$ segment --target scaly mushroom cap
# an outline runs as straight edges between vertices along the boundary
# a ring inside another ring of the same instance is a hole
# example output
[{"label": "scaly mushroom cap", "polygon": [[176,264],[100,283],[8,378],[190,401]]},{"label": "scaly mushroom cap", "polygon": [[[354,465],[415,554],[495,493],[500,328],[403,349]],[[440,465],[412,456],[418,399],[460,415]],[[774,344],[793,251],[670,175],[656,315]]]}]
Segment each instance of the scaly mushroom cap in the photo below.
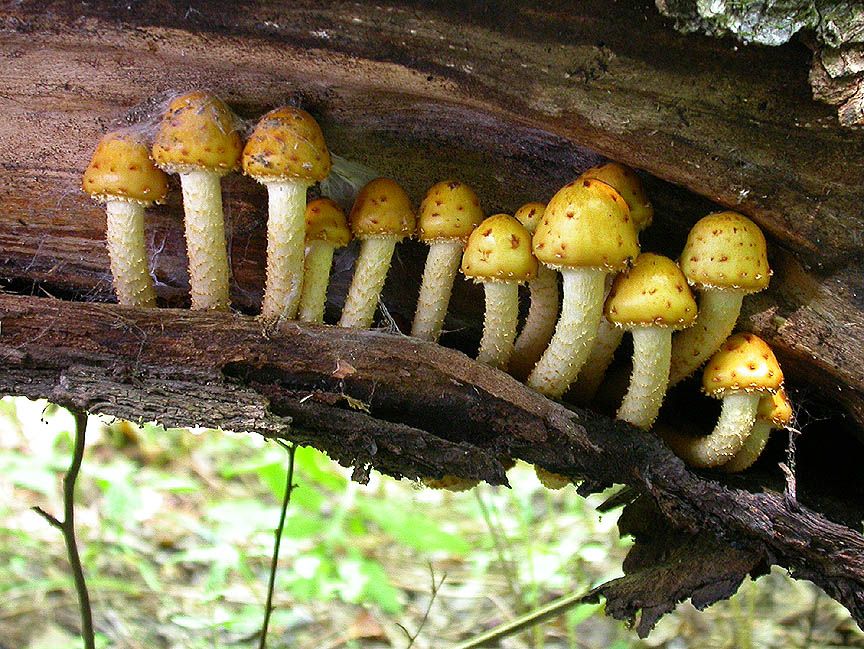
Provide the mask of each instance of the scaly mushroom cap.
[{"label": "scaly mushroom cap", "polygon": [[722,346],[709,360],[703,373],[703,391],[710,396],[721,398],[729,394],[742,392],[768,394],[776,393],[783,385],[783,373],[772,350],[762,339],[751,333],[740,333],[730,336]]},{"label": "scaly mushroom cap", "polygon": [[645,325],[681,329],[691,326],[696,318],[697,306],[683,274],[675,262],[667,257],[651,253],[643,253],[637,257],[632,268],[620,274],[615,278],[605,305],[604,312],[609,321],[619,326],[627,327]]},{"label": "scaly mushroom cap", "polygon": [[540,202],[529,202],[520,207],[513,216],[533,235],[542,219],[545,211],[546,205]]},{"label": "scaly mushroom cap", "polygon": [[548,266],[555,268],[571,267],[594,268],[615,272],[625,269],[633,258],[639,254],[637,234],[629,214],[629,208],[620,194],[604,182],[592,179],[582,179],[568,184],[556,193],[547,205],[542,219],[533,237],[533,250],[537,258]]},{"label": "scaly mushroom cap", "polygon": [[606,183],[619,192],[626,202],[630,210],[630,216],[637,231],[641,231],[650,226],[653,220],[654,210],[637,175],[630,167],[614,162],[610,162],[603,165],[591,168],[583,172],[579,178],[592,178]]},{"label": "scaly mushroom cap", "polygon": [[464,242],[484,217],[479,201],[474,191],[467,185],[458,181],[443,181],[434,185],[429,189],[420,205],[418,223],[419,240],[430,243],[437,241],[457,239]]},{"label": "scaly mushroom cap", "polygon": [[163,201],[168,191],[168,179],[166,174],[154,165],[149,156],[149,150],[142,136],[128,131],[116,131],[104,135],[97,146],[90,163],[83,176],[82,189],[98,201],[123,200],[139,203],[145,206]]},{"label": "scaly mushroom cap", "polygon": [[359,239],[371,238],[383,236],[396,236],[400,239],[411,236],[415,230],[415,216],[409,197],[402,187],[390,178],[378,178],[371,181],[359,191],[349,217],[352,232]]},{"label": "scaly mushroom cap", "polygon": [[731,288],[750,293],[761,291],[768,286],[771,273],[768,263],[765,238],[758,226],[749,219],[735,212],[726,211],[708,215],[697,222],[691,230],[680,259],[681,268],[691,285],[699,287]]},{"label": "scaly mushroom cap", "polygon": [[305,212],[306,234],[306,241],[316,240],[327,241],[337,248],[346,246],[351,241],[351,234],[345,214],[341,207],[334,200],[327,198],[320,198],[308,203]]},{"label": "scaly mushroom cap", "polygon": [[757,419],[770,423],[779,428],[787,426],[792,422],[793,416],[792,406],[786,393],[785,388],[782,387],[770,397],[765,397],[760,400],[757,412]]},{"label": "scaly mushroom cap", "polygon": [[292,107],[282,107],[270,111],[261,118],[248,140],[242,153],[242,165],[245,174],[262,183],[281,180],[294,180],[311,184],[323,180],[330,173],[331,159],[320,127],[314,118],[304,110]]},{"label": "scaly mushroom cap", "polygon": [[162,118],[152,149],[152,158],[158,166],[169,173],[182,173],[190,171],[205,170],[224,175],[234,170],[238,167],[243,146],[234,115],[221,99],[202,91],[192,91],[172,100]]},{"label": "scaly mushroom cap", "polygon": [[513,217],[506,214],[497,214],[486,219],[471,233],[464,252],[461,269],[466,276],[480,282],[491,281],[523,282],[533,279],[537,274],[538,263],[531,251],[531,235],[522,224]]}]

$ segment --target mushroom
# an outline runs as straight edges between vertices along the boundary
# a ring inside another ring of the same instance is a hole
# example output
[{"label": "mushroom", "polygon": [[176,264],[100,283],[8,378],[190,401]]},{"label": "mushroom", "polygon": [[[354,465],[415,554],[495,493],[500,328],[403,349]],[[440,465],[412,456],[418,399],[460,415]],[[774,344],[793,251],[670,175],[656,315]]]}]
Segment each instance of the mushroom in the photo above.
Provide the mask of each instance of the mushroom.
[{"label": "mushroom", "polygon": [[531,280],[536,275],[538,264],[531,251],[531,235],[519,221],[507,214],[497,214],[484,220],[470,235],[462,260],[462,273],[476,282],[484,283],[485,301],[484,329],[477,357],[478,361],[500,369],[506,369],[513,347],[518,320],[518,287],[520,283]]},{"label": "mushroom", "polygon": [[546,488],[552,490],[560,490],[573,483],[573,480],[567,476],[557,473],[534,464],[535,474],[541,484]]},{"label": "mushroom", "polygon": [[399,184],[388,178],[378,178],[365,185],[358,194],[349,217],[351,228],[355,237],[361,240],[361,247],[352,280],[339,323],[340,327],[365,328],[371,327],[381,290],[384,284],[396,243],[413,234],[415,227],[415,216],[409,197]]},{"label": "mushroom", "polygon": [[309,186],[324,179],[330,171],[331,161],[321,130],[314,118],[305,111],[292,107],[282,107],[270,111],[261,118],[248,140],[243,151],[242,162],[244,173],[267,187],[268,195],[267,256],[266,280],[261,315],[264,322],[278,328],[296,315],[300,300],[304,266],[306,190]]},{"label": "mushroom", "polygon": [[166,172],[180,175],[185,216],[185,230],[189,264],[191,308],[198,310],[227,310],[229,306],[229,271],[224,224],[220,178],[238,167],[243,145],[230,109],[218,98],[202,91],[193,91],[173,99],[162,118],[152,149],[152,157],[156,164]]},{"label": "mushroom", "polygon": [[738,318],[744,295],[762,290],[768,286],[771,273],[768,264],[765,238],[755,223],[738,213],[727,211],[708,215],[697,222],[691,230],[680,258],[680,266],[690,284],[701,293],[696,324],[688,330],[675,336],[673,342],[669,387],[673,386],[694,372],[723,343],[733,330]]},{"label": "mushroom", "polygon": [[696,304],[685,278],[676,263],[667,257],[651,253],[643,253],[637,257],[632,268],[618,275],[615,279],[605,304],[604,312],[609,322],[623,330],[630,330],[633,338],[633,369],[628,390],[617,413],[617,418],[643,429],[650,429],[659,412],[667,387],[671,351],[672,331],[692,325],[696,317]]},{"label": "mushroom", "polygon": [[[530,298],[530,307],[521,332],[515,342],[513,355],[511,359],[509,372],[518,379],[524,381],[548,345],[553,335],[558,314],[559,303],[558,275],[553,269],[540,264],[535,278],[529,282]],[[545,210],[545,203],[533,202],[524,205],[517,210],[514,216],[533,236]]]},{"label": "mushroom", "polygon": [[351,233],[344,212],[336,202],[328,198],[320,198],[308,203],[305,212],[305,237],[306,241],[305,260],[305,268],[299,310],[299,319],[305,322],[322,323],[324,314],[327,288],[335,249],[346,246],[351,241]]},{"label": "mushroom", "polygon": [[147,144],[139,133],[123,130],[108,133],[101,139],[83,176],[82,188],[96,200],[105,204],[107,216],[107,242],[115,293],[121,305],[148,307],[156,307],[156,296],[149,270],[144,225],[144,209],[150,205],[162,202],[167,194],[167,176],[151,162]]},{"label": "mushroom", "polygon": [[730,473],[743,471],[750,467],[758,458],[766,446],[771,430],[789,426],[793,419],[793,410],[785,390],[783,387],[771,397],[764,397],[760,400],[757,411],[756,420],[749,435],[741,448],[734,457],[722,466],[723,470]]},{"label": "mushroom", "polygon": [[607,273],[623,270],[639,252],[637,235],[629,216],[629,208],[620,194],[604,182],[587,178],[569,183],[550,200],[533,239],[534,253],[543,264],[561,271],[563,278],[563,300],[561,312],[552,340],[528,378],[528,385],[546,395],[555,398],[560,397],[575,378],[588,356],[602,315],[604,295],[604,280]]},{"label": "mushroom", "polygon": [[755,423],[760,399],[774,394],[780,390],[783,384],[783,375],[776,358],[768,345],[760,338],[748,332],[732,335],[709,360],[703,372],[703,390],[710,396],[722,399],[721,413],[714,429],[708,436],[692,437],[669,431],[662,432],[663,437],[672,448],[688,465],[698,468],[718,467],[727,463],[741,450]]},{"label": "mushroom", "polygon": [[420,205],[418,220],[418,234],[420,240],[430,245],[420,289],[411,334],[415,337],[434,342],[439,338],[449,302],[453,283],[461,259],[464,246],[470,234],[484,218],[477,196],[469,186],[457,181],[444,181],[431,186]]}]

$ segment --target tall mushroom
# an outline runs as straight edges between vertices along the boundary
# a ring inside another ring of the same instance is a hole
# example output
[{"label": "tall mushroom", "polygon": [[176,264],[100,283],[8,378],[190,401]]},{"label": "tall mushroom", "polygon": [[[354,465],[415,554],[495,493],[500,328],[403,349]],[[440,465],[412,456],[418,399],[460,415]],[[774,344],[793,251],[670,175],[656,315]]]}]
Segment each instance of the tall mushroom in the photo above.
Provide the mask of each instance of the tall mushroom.
[{"label": "tall mushroom", "polygon": [[299,311],[300,320],[307,322],[322,323],[324,314],[327,288],[335,249],[346,246],[351,241],[351,233],[344,213],[340,206],[329,198],[320,198],[308,203],[305,212],[305,233],[306,243],[304,276]]},{"label": "tall mushroom", "polygon": [[671,388],[701,366],[732,332],[737,321],[744,296],[765,289],[768,285],[771,273],[768,264],[765,238],[758,226],[749,219],[735,212],[726,211],[709,215],[697,222],[691,230],[680,258],[680,266],[690,284],[700,293],[699,310],[695,325],[674,337],[669,382]]},{"label": "tall mushroom", "polygon": [[659,413],[667,388],[671,350],[672,331],[692,325],[696,317],[696,303],[681,271],[673,260],[651,253],[641,253],[632,268],[618,275],[615,279],[605,304],[605,314],[610,323],[624,330],[630,330],[633,338],[633,369],[628,390],[617,413],[617,418],[643,429],[649,429]]},{"label": "tall mushroom", "polygon": [[607,273],[623,270],[639,252],[637,235],[629,216],[629,209],[621,195],[601,180],[583,179],[566,184],[550,201],[533,239],[533,250],[538,259],[549,267],[560,270],[563,277],[563,300],[561,312],[552,340],[528,378],[528,385],[546,395],[555,398],[560,397],[575,378],[588,356],[601,318],[604,298],[604,280]]},{"label": "tall mushroom", "polygon": [[739,451],[726,463],[721,466],[723,470],[730,473],[743,471],[750,467],[760,456],[766,445],[772,429],[783,428],[791,424],[794,416],[791,403],[783,387],[772,396],[765,396],[760,400],[755,421],[749,435]]},{"label": "tall mushroom", "polygon": [[282,107],[270,111],[261,118],[248,140],[243,151],[242,164],[245,173],[267,187],[268,195],[267,258],[266,280],[261,315],[264,322],[277,328],[296,316],[300,300],[304,266],[306,190],[309,186],[324,179],[330,171],[331,161],[320,127],[310,113],[294,107]]},{"label": "tall mushroom", "polygon": [[420,206],[418,218],[418,238],[430,246],[419,293],[416,310],[411,332],[412,336],[433,342],[438,340],[446,314],[456,273],[458,269],[465,243],[472,232],[484,217],[478,198],[469,185],[456,181],[444,181],[435,184],[427,192]]},{"label": "tall mushroom", "polygon": [[162,118],[152,149],[152,157],[156,164],[166,172],[180,175],[183,199],[192,309],[201,310],[227,310],[229,306],[229,274],[220,178],[239,166],[242,143],[234,117],[229,108],[218,98],[202,91],[193,91],[172,100]]},{"label": "tall mushroom", "polygon": [[338,326],[354,328],[368,328],[372,324],[380,293],[384,285],[396,243],[413,234],[415,229],[415,216],[409,197],[401,186],[390,178],[378,178],[369,183],[359,192],[348,219],[354,236],[361,241],[361,248],[355,267],[354,273]]},{"label": "tall mushroom", "polygon": [[141,134],[127,130],[108,133],[101,139],[83,176],[82,188],[96,200],[105,204],[107,216],[107,241],[115,294],[121,305],[148,307],[156,307],[156,295],[149,271],[144,222],[144,211],[147,206],[163,201],[167,193],[167,176],[151,162],[147,145]]},{"label": "tall mushroom", "polygon": [[531,251],[531,235],[520,222],[508,214],[497,214],[486,219],[473,231],[468,240],[462,261],[462,273],[476,282],[484,284],[485,301],[484,329],[477,357],[478,361],[500,369],[506,369],[512,352],[518,321],[518,285],[536,276],[538,264]]}]

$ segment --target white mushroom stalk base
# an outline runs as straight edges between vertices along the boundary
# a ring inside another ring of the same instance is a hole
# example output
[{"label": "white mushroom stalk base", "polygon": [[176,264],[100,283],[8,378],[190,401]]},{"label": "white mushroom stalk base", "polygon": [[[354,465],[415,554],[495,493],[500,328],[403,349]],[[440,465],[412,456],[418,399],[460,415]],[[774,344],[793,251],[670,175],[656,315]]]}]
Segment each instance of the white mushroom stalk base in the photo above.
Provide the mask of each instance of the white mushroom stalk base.
[{"label": "white mushroom stalk base", "polygon": [[223,214],[220,175],[209,171],[188,171],[180,174],[185,218],[185,232],[189,265],[191,304],[192,310],[229,310],[229,272]]},{"label": "white mushroom stalk base", "polygon": [[763,451],[768,441],[771,431],[773,427],[771,423],[763,420],[757,420],[754,424],[749,435],[741,448],[730,461],[722,465],[722,469],[727,472],[732,473],[744,471],[755,463]]},{"label": "white mushroom stalk base", "polygon": [[299,310],[299,319],[305,322],[316,323],[323,323],[327,292],[334,253],[334,247],[331,242],[319,240],[309,241],[306,247],[304,273]]},{"label": "white mushroom stalk base", "polygon": [[505,371],[512,353],[518,320],[518,284],[514,282],[488,281],[484,283],[485,297],[484,329],[477,357],[477,361]]},{"label": "white mushroom stalk base", "polygon": [[669,380],[670,388],[689,376],[705,363],[732,333],[740,313],[744,293],[737,290],[723,290],[711,288],[702,288],[697,318],[693,326],[675,335],[673,341]]},{"label": "white mushroom stalk base", "polygon": [[303,283],[305,239],[306,184],[293,181],[266,182],[268,193],[268,209],[266,278],[261,315],[263,321],[278,328],[284,323],[296,317]]},{"label": "white mushroom stalk base", "polygon": [[355,265],[355,270],[339,323],[341,327],[367,329],[372,324],[379,297],[385,281],[397,240],[394,236],[383,236],[362,240],[359,255]]},{"label": "white mushroom stalk base", "polygon": [[546,348],[554,333],[559,307],[558,274],[555,270],[542,265],[538,270],[536,278],[529,283],[530,293],[530,307],[523,328],[515,342],[513,356],[510,363],[510,372],[522,381],[528,376]]},{"label": "white mushroom stalk base", "polygon": [[645,430],[650,429],[657,417],[667,389],[672,333],[671,329],[652,326],[639,326],[632,329],[633,343],[633,368],[628,390],[617,413],[617,418]]},{"label": "white mushroom stalk base", "polygon": [[602,313],[605,271],[597,269],[565,268],[561,270],[563,280],[563,303],[560,317],[550,344],[528,378],[528,386],[547,396],[557,399],[564,393],[578,374],[588,356],[597,331]]},{"label": "white mushroom stalk base", "polygon": [[440,335],[450,299],[454,280],[462,257],[463,247],[461,240],[443,240],[433,242],[430,247],[426,261],[411,332],[412,336],[429,341],[436,342]]},{"label": "white mushroom stalk base", "polygon": [[156,296],[149,270],[144,225],[144,206],[137,202],[110,200],[106,202],[107,222],[107,242],[114,287],[119,304],[129,306],[156,307]]},{"label": "white mushroom stalk base", "polygon": [[568,396],[578,403],[586,404],[593,400],[605,377],[606,372],[614,357],[616,351],[620,345],[624,334],[624,329],[611,324],[607,319],[601,318],[596,337],[588,358],[579,373],[575,383],[569,391]]},{"label": "white mushroom stalk base", "polygon": [[709,468],[718,467],[730,461],[741,450],[755,423],[760,394],[742,392],[723,396],[722,409],[716,425],[711,434],[697,438],[666,431],[663,436],[678,456],[690,466],[696,468]]}]

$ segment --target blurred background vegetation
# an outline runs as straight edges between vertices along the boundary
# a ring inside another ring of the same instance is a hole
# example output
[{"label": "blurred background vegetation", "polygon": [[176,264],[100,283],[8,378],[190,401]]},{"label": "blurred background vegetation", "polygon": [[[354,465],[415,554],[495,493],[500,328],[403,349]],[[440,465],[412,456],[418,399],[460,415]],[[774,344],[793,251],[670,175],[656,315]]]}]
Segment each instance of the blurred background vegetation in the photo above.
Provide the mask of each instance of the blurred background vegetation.
[{"label": "blurred background vegetation", "polygon": [[[448,647],[560,596],[583,591],[617,576],[631,541],[617,537],[618,510],[600,516],[595,509],[604,495],[580,498],[572,488],[553,493],[540,487],[530,466],[519,464],[508,473],[513,489],[481,487],[458,495],[375,474],[367,486],[349,481],[350,472],[313,449],[301,447],[296,454],[295,485],[283,538],[269,648],[311,649],[409,647],[436,649]],[[78,535],[101,646],[127,649],[256,647],[266,593],[268,564],[285,483],[287,452],[257,435],[133,425],[91,416],[77,498]],[[68,412],[47,403],[7,397],[0,400],[0,649],[65,649],[77,646],[78,613],[62,537],[30,508],[37,505],[54,514],[62,511],[61,479],[69,463],[73,418]],[[701,613],[684,603],[643,641],[621,623],[604,616],[602,604],[581,604],[560,618],[501,642],[505,648],[636,648],[864,647],[864,637],[843,609],[809,583],[794,581],[778,570],[754,582],[747,581],[736,596]]]}]

